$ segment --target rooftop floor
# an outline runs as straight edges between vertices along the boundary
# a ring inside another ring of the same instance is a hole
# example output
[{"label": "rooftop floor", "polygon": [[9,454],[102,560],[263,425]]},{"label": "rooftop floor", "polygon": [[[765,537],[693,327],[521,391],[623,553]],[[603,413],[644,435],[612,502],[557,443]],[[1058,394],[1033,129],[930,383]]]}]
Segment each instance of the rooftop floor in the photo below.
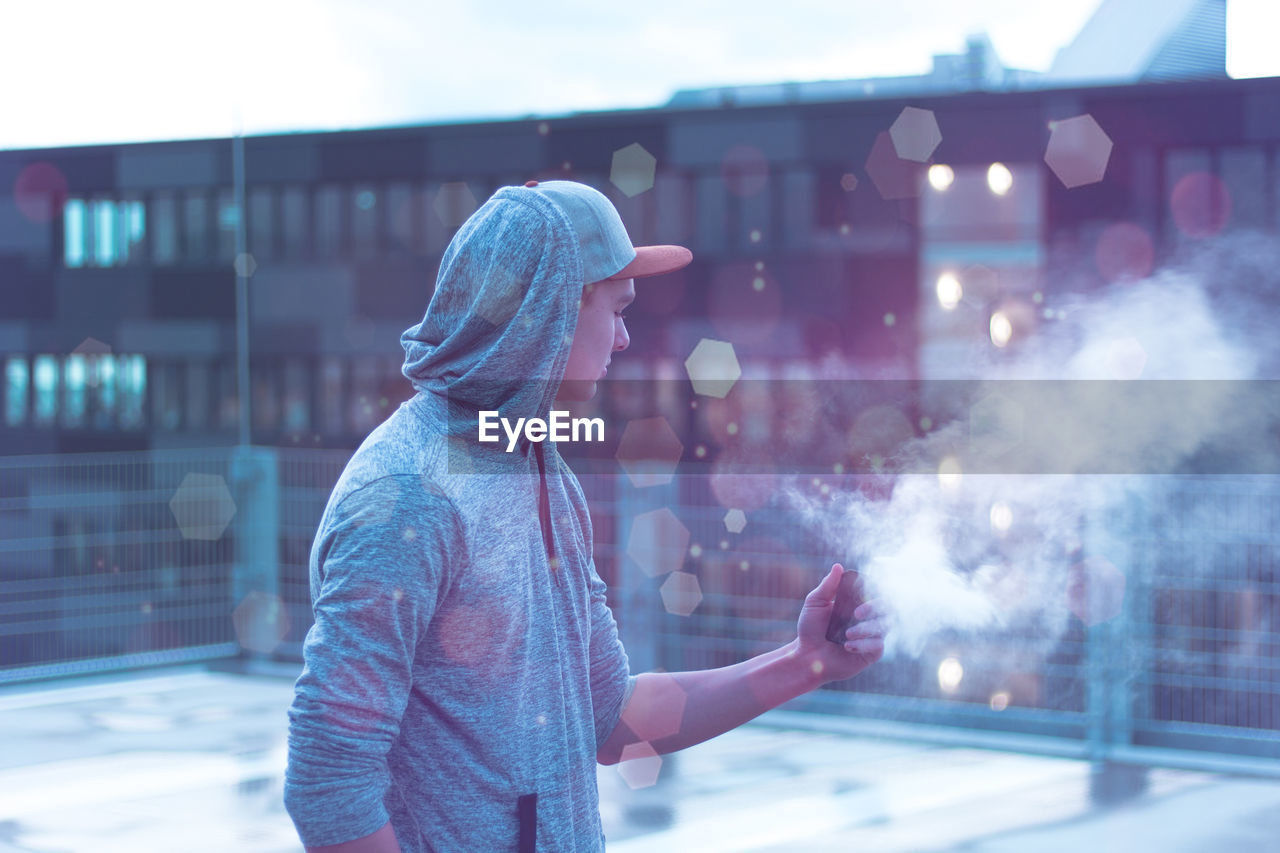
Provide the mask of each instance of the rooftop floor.
[{"label": "rooftop floor", "polygon": [[[1121,805],[1097,809],[1089,799],[1090,764],[1079,760],[781,728],[786,715],[774,715],[664,760],[657,785],[631,790],[614,767],[599,767],[602,816],[611,851],[891,851],[960,850],[970,851],[1263,850],[1280,838],[1280,782],[1193,771],[1151,770],[1144,793]],[[295,853],[302,850],[282,802],[287,707],[292,699],[292,678],[233,674],[191,666],[0,688],[0,853],[36,851],[244,851],[248,853]]]}]

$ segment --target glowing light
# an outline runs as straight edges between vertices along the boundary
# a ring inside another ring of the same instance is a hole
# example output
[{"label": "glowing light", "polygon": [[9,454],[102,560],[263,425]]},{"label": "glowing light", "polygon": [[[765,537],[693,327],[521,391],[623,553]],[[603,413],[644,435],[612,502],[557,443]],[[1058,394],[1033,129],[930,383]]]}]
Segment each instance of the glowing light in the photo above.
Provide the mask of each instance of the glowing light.
[{"label": "glowing light", "polygon": [[894,313],[890,312],[884,315],[883,321],[886,326],[890,327],[896,324],[896,317]]},{"label": "glowing light", "polygon": [[962,470],[958,460],[953,457],[948,456],[943,459],[940,464],[938,470],[939,485],[946,489],[952,489],[956,488],[960,485],[962,477]]},{"label": "glowing light", "polygon": [[1008,692],[1004,691],[998,691],[991,696],[990,701],[990,706],[992,710],[997,712],[1005,710],[1009,704],[1010,696]]},{"label": "glowing light", "polygon": [[689,552],[691,557],[697,558],[702,555],[702,548],[700,544],[694,543],[690,548]]},{"label": "glowing light", "polygon": [[946,272],[939,276],[936,286],[936,294],[942,308],[949,311],[954,309],[959,303],[963,295],[963,291],[960,281],[953,273]]},{"label": "glowing light", "polygon": [[656,165],[656,158],[637,142],[613,151],[610,181],[629,197],[633,197],[652,188],[654,184]]},{"label": "glowing light", "polygon": [[942,691],[949,694],[956,692],[962,680],[964,672],[961,663],[955,657],[947,657],[939,664],[937,675],[939,686]]},{"label": "glowing light", "polygon": [[1004,164],[997,162],[991,164],[987,173],[987,182],[990,189],[994,194],[1002,196],[1009,192],[1013,184],[1013,177],[1011,172]]},{"label": "glowing light", "polygon": [[1010,319],[1003,311],[996,311],[990,317],[990,337],[993,344],[998,347],[1005,347],[1011,340],[1013,329]]},{"label": "glowing light", "polygon": [[753,229],[750,233],[749,238],[752,243],[758,243],[762,238],[762,232],[758,229]]},{"label": "glowing light", "polygon": [[758,276],[753,279],[752,284],[753,289],[757,291],[762,291],[766,285],[765,278]]},{"label": "glowing light", "polygon": [[1011,508],[1004,501],[998,501],[993,503],[990,509],[990,523],[992,528],[997,531],[1002,533],[1008,531],[1011,526],[1013,518]]},{"label": "glowing light", "polygon": [[724,517],[723,522],[728,531],[736,534],[742,532],[746,525],[747,521],[744,513],[741,509],[733,508],[728,511]]},{"label": "glowing light", "polygon": [[943,164],[935,164],[930,167],[927,173],[929,183],[936,190],[940,192],[947,190],[954,181],[954,171],[950,166]]},{"label": "glowing light", "polygon": [[847,172],[841,177],[840,182],[841,188],[847,192],[851,192],[855,190],[858,184],[858,180],[856,176]]}]

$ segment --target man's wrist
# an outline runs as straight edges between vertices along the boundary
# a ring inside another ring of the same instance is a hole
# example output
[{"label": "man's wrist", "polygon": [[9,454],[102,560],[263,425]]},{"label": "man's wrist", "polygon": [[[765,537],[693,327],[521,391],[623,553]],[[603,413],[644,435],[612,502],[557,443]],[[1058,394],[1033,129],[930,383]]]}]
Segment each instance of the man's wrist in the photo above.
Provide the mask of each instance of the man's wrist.
[{"label": "man's wrist", "polygon": [[798,639],[793,639],[783,648],[779,663],[791,671],[790,681],[798,685],[798,695],[802,695],[822,686],[827,682],[821,661],[815,654],[804,652]]}]

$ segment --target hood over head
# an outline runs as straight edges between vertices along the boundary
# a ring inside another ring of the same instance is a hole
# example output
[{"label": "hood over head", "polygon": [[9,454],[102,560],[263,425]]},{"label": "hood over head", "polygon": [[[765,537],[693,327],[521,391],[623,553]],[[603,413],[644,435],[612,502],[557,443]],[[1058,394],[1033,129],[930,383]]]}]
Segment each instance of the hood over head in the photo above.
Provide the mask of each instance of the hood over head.
[{"label": "hood over head", "polygon": [[[568,214],[547,195],[519,187],[503,187],[496,191],[459,229],[443,254],[434,292],[422,321],[401,334],[405,355],[402,372],[417,391],[441,395],[450,401],[451,424],[476,436],[478,410],[497,411],[507,419],[547,417],[565,370],[585,284],[580,242]],[[622,258],[619,269],[631,258]]]}]

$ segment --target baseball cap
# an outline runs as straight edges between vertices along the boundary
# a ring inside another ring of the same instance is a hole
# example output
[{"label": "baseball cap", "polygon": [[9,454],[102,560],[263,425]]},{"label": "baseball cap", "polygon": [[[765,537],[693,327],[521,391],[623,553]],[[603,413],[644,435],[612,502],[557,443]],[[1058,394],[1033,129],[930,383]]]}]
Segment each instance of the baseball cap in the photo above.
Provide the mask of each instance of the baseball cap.
[{"label": "baseball cap", "polygon": [[548,198],[567,215],[578,237],[584,272],[584,283],[615,279],[643,278],[676,271],[688,265],[692,259],[692,252],[685,247],[672,245],[634,246],[616,209],[606,196],[592,187],[578,182],[561,180],[543,181],[530,180],[523,186]]}]

